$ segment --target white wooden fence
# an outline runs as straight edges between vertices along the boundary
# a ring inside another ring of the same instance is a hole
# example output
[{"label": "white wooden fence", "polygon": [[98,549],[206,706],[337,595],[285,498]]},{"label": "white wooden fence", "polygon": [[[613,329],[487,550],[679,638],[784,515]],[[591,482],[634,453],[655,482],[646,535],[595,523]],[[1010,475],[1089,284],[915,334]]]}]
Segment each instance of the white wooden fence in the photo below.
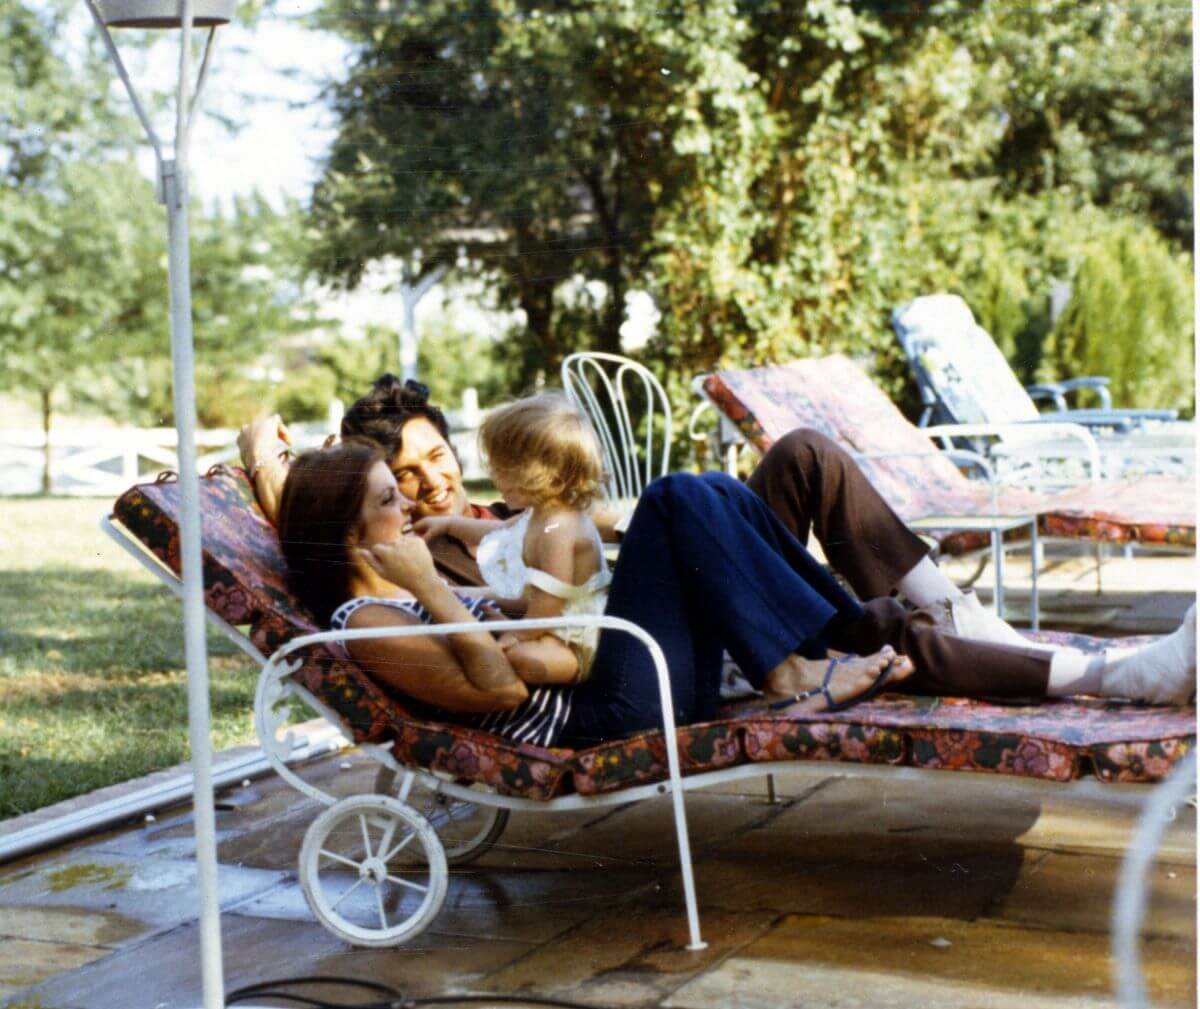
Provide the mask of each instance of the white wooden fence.
[{"label": "white wooden fence", "polygon": [[[115,497],[137,482],[152,479],[160,471],[177,469],[176,434],[174,428],[94,428],[55,428],[50,435],[51,492],[58,495]],[[46,442],[43,432],[35,429],[0,429],[0,496],[37,494],[41,492]],[[479,479],[486,475],[480,463],[476,435],[480,415],[469,398],[466,410],[446,411],[466,479]],[[197,431],[198,470],[202,473],[217,463],[237,463],[236,429],[211,429]],[[329,433],[337,430],[337,420],[288,425],[298,449],[319,446]]]}]

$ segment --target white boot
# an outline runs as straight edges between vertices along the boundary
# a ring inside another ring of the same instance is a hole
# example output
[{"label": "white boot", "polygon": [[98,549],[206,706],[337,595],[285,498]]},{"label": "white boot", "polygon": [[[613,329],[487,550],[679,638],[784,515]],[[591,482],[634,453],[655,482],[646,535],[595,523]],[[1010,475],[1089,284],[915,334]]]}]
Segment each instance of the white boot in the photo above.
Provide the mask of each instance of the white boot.
[{"label": "white boot", "polygon": [[937,625],[952,633],[971,640],[1023,647],[1045,647],[1029,640],[980,602],[974,591],[964,593],[956,590],[955,594],[923,608],[932,615]]},{"label": "white boot", "polygon": [[1183,622],[1175,632],[1147,646],[1117,657],[1109,653],[1102,674],[1100,692],[1105,696],[1123,697],[1155,704],[1186,704],[1196,691],[1197,656],[1196,621],[1196,604],[1188,610]]}]

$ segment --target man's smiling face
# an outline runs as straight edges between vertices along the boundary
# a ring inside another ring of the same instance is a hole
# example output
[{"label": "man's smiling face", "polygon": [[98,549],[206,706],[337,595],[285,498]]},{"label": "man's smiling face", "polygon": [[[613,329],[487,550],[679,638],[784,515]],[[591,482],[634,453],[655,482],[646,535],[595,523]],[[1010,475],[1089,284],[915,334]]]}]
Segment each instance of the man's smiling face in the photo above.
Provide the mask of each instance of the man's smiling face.
[{"label": "man's smiling face", "polygon": [[469,506],[463,485],[461,468],[451,448],[431,422],[423,417],[415,417],[404,424],[402,431],[402,446],[390,460],[389,466],[403,495],[416,503],[417,517],[463,515],[469,513]]}]

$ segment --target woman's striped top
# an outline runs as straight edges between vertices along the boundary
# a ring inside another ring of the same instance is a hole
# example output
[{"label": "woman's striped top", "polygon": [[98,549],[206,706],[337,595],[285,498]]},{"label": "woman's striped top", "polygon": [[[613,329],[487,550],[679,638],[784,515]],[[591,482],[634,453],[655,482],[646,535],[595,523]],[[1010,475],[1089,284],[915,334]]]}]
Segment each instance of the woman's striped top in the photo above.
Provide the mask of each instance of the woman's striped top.
[{"label": "woman's striped top", "polygon": [[[487,731],[517,742],[526,742],[545,747],[555,746],[571,711],[572,691],[570,687],[546,686],[531,686],[528,699],[515,709],[482,714],[452,712],[426,705],[413,707],[429,717]],[[347,601],[334,612],[330,622],[333,630],[344,630],[350,617],[360,607],[368,605],[388,606],[408,613],[426,624],[432,623],[431,614],[415,600],[362,596]],[[488,602],[478,597],[459,597],[476,619],[486,620]]]}]

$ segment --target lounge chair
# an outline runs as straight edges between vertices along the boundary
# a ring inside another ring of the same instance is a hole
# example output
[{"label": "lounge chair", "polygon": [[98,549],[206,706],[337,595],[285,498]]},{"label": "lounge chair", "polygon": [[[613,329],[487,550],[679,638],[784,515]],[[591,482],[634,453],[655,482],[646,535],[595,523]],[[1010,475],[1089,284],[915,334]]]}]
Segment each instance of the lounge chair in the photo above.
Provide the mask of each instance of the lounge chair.
[{"label": "lounge chair", "polygon": [[[312,912],[323,925],[352,944],[390,946],[419,934],[436,916],[446,895],[448,862],[467,862],[496,840],[508,811],[556,811],[607,806],[672,794],[692,949],[702,947],[684,810],[684,793],[693,788],[767,775],[796,760],[985,772],[1091,785],[1101,782],[1148,782],[1163,778],[1194,744],[1194,708],[1140,708],[1097,700],[1057,701],[1028,707],[908,695],[884,695],[839,713],[781,717],[752,702],[723,712],[720,721],[674,728],[670,703],[664,705],[664,728],[582,750],[546,749],[419,717],[398,697],[380,688],[351,661],[334,639],[369,636],[379,631],[322,632],[288,590],[282,550],[243,470],[218,467],[201,482],[205,598],[211,621],[263,667],[255,702],[254,723],[266,756],[284,780],[325,806],[305,835],[300,857],[300,880]],[[286,730],[297,698],[326,718],[382,766],[375,791],[339,799],[286,766]],[[105,530],[164,583],[177,587],[179,486],[169,477],[134,487],[117,500]],[[652,640],[634,625],[606,617],[578,617],[538,623],[594,622]],[[479,827],[453,843],[444,839],[445,828],[463,814]],[[440,799],[433,814],[421,815],[411,797],[421,785]],[[1076,635],[1043,635],[1044,639],[1095,649],[1101,642]],[[389,628],[388,635],[438,634],[453,626]],[[660,687],[669,698],[669,686],[659,658]]]},{"label": "lounge chair", "polygon": [[[1108,377],[1085,377],[1022,387],[990,335],[977,324],[966,302],[955,294],[934,294],[915,299],[893,310],[892,323],[920,391],[924,408],[918,425],[939,424],[1003,425],[989,451],[1001,479],[1045,490],[1076,484],[1089,477],[1078,463],[1089,439],[1094,439],[1103,477],[1113,479],[1150,473],[1189,475],[1194,461],[1195,435],[1193,424],[1176,423],[1177,410],[1112,408]],[[1101,399],[1099,409],[1068,409],[1067,397],[1088,390]],[[1055,408],[1042,414],[1034,400],[1051,400]],[[1070,437],[1063,437],[1063,423],[1080,426]]]},{"label": "lounge chair", "polygon": [[[1049,495],[968,478],[933,439],[937,436],[971,435],[989,425],[943,426],[921,429],[912,425],[861,368],[845,356],[835,355],[756,369],[717,372],[702,379],[703,393],[736,427],[748,442],[764,453],[779,437],[798,427],[811,427],[830,437],[854,455],[877,489],[904,520],[916,523],[946,517],[1036,514],[1041,535],[1094,542],[1195,549],[1195,489],[1191,479],[1155,475],[1134,481],[1092,481],[1072,489]],[[955,531],[941,537],[942,550],[955,555],[979,547],[979,537]]]}]

